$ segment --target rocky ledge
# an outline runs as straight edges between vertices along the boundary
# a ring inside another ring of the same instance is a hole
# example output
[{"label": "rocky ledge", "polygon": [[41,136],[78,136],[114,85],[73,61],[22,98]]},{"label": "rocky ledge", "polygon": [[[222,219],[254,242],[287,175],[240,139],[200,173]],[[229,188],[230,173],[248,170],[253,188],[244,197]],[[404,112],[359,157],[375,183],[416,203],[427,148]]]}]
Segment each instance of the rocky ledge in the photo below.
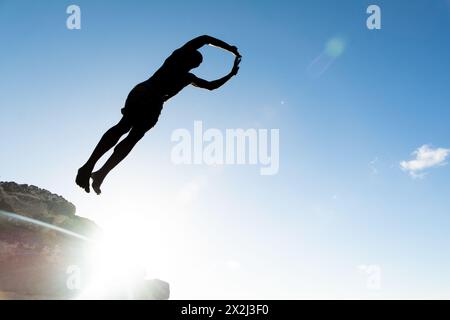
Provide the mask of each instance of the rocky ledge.
[{"label": "rocky ledge", "polygon": [[[92,276],[92,264],[90,260],[95,241],[101,236],[101,229],[93,222],[87,219],[76,215],[76,206],[60,196],[32,185],[20,184],[12,182],[0,182],[0,299],[64,299],[79,298],[86,286],[82,283],[89,283]],[[132,296],[136,299],[169,299],[169,284],[159,280],[146,280],[142,279]],[[126,299],[130,296],[115,292],[110,298]],[[78,281],[81,273],[83,281]]]}]

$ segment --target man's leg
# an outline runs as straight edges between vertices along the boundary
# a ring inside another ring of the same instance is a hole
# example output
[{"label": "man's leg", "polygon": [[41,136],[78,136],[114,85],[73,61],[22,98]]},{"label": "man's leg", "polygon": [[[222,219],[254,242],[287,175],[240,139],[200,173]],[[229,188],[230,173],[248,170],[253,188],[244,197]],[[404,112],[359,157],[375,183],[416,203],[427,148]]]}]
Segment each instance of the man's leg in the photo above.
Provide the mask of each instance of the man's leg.
[{"label": "man's leg", "polygon": [[88,160],[79,170],[76,179],[76,184],[83,188],[89,193],[90,177],[95,165],[100,158],[108,151],[115,146],[121,137],[125,134],[131,129],[131,125],[128,120],[123,117],[116,125],[111,128],[104,134],[99,142],[95,148],[92,154]]},{"label": "man's leg", "polygon": [[92,186],[94,190],[99,195],[101,192],[100,188],[103,181],[107,174],[115,167],[126,157],[136,144],[145,134],[148,130],[140,128],[133,127],[127,137],[120,142],[114,149],[113,153],[100,170],[91,174],[93,181]]}]

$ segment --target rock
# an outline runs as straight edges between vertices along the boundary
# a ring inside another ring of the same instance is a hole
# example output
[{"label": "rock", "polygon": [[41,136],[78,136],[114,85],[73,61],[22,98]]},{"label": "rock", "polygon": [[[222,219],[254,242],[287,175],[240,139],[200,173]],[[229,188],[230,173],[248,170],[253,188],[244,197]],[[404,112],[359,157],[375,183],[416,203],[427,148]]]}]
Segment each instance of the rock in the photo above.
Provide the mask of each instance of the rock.
[{"label": "rock", "polygon": [[12,182],[0,182],[0,209],[9,210],[22,215],[35,217],[53,215],[62,215],[71,216],[75,215],[76,209],[74,205],[58,195],[53,194],[48,191],[32,185],[22,185]]},{"label": "rock", "polygon": [[[13,182],[0,182],[0,237],[0,289],[3,293],[3,298],[26,299],[60,299],[76,297],[77,291],[67,287],[68,269],[74,265],[86,269],[88,253],[92,244],[84,239],[94,238],[100,230],[92,221],[75,215],[75,206],[60,196],[56,195],[32,185],[20,185]],[[66,234],[58,230],[67,230]],[[79,237],[74,237],[71,233],[79,235]]]},{"label": "rock", "polygon": [[[95,243],[101,236],[101,231],[95,223],[85,218],[75,215],[76,209],[74,205],[60,196],[31,185],[19,184],[12,182],[0,182],[0,299],[68,299],[78,297],[94,275],[92,273],[92,250]],[[136,287],[134,297],[138,299],[169,299],[169,284],[159,280],[146,280],[142,278]],[[76,277],[81,274],[84,281],[77,281]],[[121,296],[115,296],[119,298],[126,298]]]},{"label": "rock", "polygon": [[144,286],[144,292],[141,293],[140,296],[141,299],[145,299],[148,298],[154,300],[165,300],[169,299],[170,291],[169,284],[166,282],[156,279],[152,279],[154,280],[149,280],[145,281]]}]

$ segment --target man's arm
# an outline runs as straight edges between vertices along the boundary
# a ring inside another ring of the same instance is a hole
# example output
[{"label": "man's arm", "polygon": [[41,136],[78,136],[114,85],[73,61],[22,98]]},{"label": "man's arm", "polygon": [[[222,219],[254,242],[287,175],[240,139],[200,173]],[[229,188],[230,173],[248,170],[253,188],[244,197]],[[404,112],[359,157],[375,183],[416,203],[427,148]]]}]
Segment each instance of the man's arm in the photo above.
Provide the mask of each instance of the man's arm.
[{"label": "man's arm", "polygon": [[206,89],[210,90],[214,90],[220,87],[224,84],[234,76],[236,75],[239,69],[239,64],[241,59],[238,57],[236,57],[232,71],[227,75],[217,80],[212,81],[208,81],[197,77],[195,75],[191,74],[192,80],[191,79],[191,84],[197,87]]},{"label": "man's arm", "polygon": [[196,50],[204,46],[205,45],[210,45],[221,48],[230,52],[240,57],[240,55],[237,49],[237,47],[233,46],[230,45],[223,41],[213,37],[206,35],[202,35],[191,40],[185,44],[182,48],[187,48]]},{"label": "man's arm", "polygon": [[208,81],[197,77],[193,75],[193,78],[191,84],[197,87],[210,90],[214,90],[220,87],[228,81],[234,75],[229,74],[228,75],[224,77],[217,80],[212,81]]}]

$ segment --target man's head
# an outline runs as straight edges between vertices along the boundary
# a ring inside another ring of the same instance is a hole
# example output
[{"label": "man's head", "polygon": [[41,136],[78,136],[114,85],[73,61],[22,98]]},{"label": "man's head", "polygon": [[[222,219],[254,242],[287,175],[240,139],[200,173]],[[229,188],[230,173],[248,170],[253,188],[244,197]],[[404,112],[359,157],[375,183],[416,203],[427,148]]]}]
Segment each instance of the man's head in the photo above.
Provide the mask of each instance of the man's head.
[{"label": "man's head", "polygon": [[190,69],[197,68],[202,62],[203,61],[203,57],[199,51],[195,50],[187,50],[183,56],[182,61],[182,65],[186,68],[190,70]]}]

